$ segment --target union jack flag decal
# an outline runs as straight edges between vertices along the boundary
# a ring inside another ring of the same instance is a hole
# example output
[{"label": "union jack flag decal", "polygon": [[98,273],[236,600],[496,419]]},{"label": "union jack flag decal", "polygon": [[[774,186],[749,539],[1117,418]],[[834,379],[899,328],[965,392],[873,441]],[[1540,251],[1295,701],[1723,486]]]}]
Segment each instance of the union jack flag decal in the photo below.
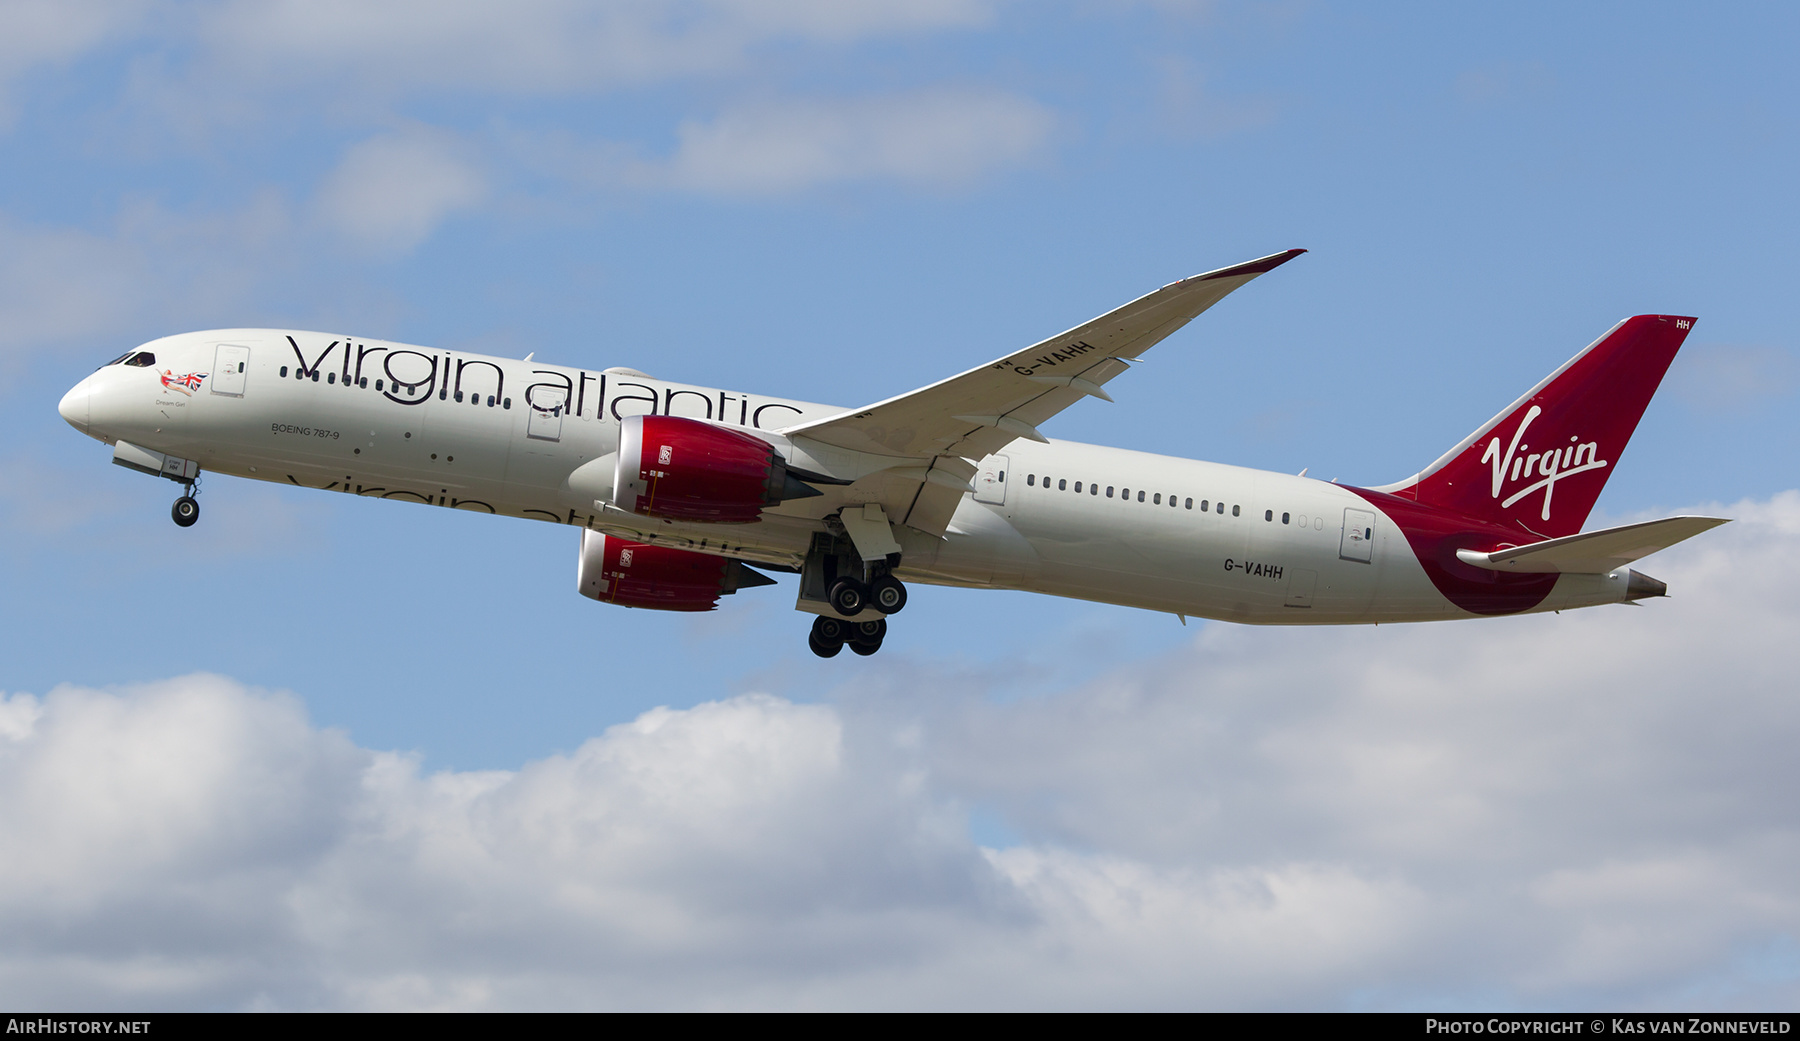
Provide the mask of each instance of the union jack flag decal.
[{"label": "union jack flag decal", "polygon": [[164,370],[160,375],[162,386],[186,394],[191,394],[198,389],[208,374],[192,372],[178,376],[173,375],[172,370]]}]

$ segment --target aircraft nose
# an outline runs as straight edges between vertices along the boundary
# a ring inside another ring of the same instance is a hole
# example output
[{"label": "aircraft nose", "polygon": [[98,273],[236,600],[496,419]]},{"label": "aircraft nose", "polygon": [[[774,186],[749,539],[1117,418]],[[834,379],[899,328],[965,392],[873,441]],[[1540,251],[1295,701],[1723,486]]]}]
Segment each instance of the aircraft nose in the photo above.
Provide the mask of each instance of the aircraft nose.
[{"label": "aircraft nose", "polygon": [[89,429],[91,387],[86,379],[65,393],[58,406],[59,413],[66,421],[83,433],[87,433]]}]

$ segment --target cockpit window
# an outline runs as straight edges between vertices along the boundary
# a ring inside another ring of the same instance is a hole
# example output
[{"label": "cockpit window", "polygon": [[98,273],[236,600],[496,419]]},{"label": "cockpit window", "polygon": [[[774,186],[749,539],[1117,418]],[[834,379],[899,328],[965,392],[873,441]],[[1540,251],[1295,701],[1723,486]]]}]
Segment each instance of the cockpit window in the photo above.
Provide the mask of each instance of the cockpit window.
[{"label": "cockpit window", "polygon": [[124,361],[125,365],[133,367],[147,367],[155,365],[156,361],[154,353],[144,351],[136,353]]},{"label": "cockpit window", "polygon": [[135,350],[125,352],[125,353],[103,364],[101,368],[107,367],[121,363],[134,354]]}]

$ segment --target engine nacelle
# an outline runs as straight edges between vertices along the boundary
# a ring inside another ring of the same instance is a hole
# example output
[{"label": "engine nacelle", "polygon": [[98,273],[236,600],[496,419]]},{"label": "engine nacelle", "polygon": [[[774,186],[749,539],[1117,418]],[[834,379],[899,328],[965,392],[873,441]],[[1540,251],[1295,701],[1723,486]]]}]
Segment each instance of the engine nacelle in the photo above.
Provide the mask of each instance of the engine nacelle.
[{"label": "engine nacelle", "polygon": [[642,544],[583,529],[577,580],[581,594],[599,601],[631,607],[676,611],[707,611],[716,609],[718,598],[742,588],[773,584],[771,579],[731,559],[676,549]]},{"label": "engine nacelle", "polygon": [[682,417],[647,415],[622,419],[612,502],[621,509],[647,516],[679,520],[724,523],[747,523],[757,521],[764,509],[787,499],[821,494],[789,474],[785,458],[769,443],[742,431]]}]

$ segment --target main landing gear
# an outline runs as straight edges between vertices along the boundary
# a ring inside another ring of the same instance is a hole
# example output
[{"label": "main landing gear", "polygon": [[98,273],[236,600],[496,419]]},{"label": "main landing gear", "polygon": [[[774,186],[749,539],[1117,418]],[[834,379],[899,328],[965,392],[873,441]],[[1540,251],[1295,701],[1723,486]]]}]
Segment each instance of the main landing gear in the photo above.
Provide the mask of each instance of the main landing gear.
[{"label": "main landing gear", "polygon": [[870,606],[885,615],[896,614],[903,610],[907,601],[907,593],[904,585],[890,574],[880,574],[872,583],[866,584],[853,577],[838,578],[831,586],[828,595],[829,604],[841,616],[854,617]]},{"label": "main landing gear", "polygon": [[826,600],[837,616],[823,615],[816,617],[808,638],[809,647],[820,657],[833,658],[847,645],[856,654],[867,657],[879,650],[886,635],[888,624],[885,617],[857,619],[869,607],[883,615],[896,614],[905,607],[907,596],[904,584],[883,569],[869,584],[850,576],[840,577],[831,583]]},{"label": "main landing gear", "polygon": [[899,547],[892,539],[889,523],[878,505],[866,505],[839,515],[846,534],[817,533],[801,569],[800,609],[817,615],[808,638],[809,647],[820,657],[833,658],[847,645],[857,655],[868,656],[879,650],[887,632],[887,616],[898,614],[907,604],[907,587],[890,572],[900,561]]},{"label": "main landing gear", "polygon": [[828,616],[817,616],[808,638],[809,646],[815,654],[823,658],[835,657],[847,644],[854,654],[862,656],[872,655],[879,650],[887,632],[887,620],[875,619],[856,622]]},{"label": "main landing gear", "polygon": [[192,526],[197,522],[200,510],[196,495],[198,490],[197,482],[190,482],[184,485],[184,494],[174,502],[171,513],[174,523],[184,528]]}]

